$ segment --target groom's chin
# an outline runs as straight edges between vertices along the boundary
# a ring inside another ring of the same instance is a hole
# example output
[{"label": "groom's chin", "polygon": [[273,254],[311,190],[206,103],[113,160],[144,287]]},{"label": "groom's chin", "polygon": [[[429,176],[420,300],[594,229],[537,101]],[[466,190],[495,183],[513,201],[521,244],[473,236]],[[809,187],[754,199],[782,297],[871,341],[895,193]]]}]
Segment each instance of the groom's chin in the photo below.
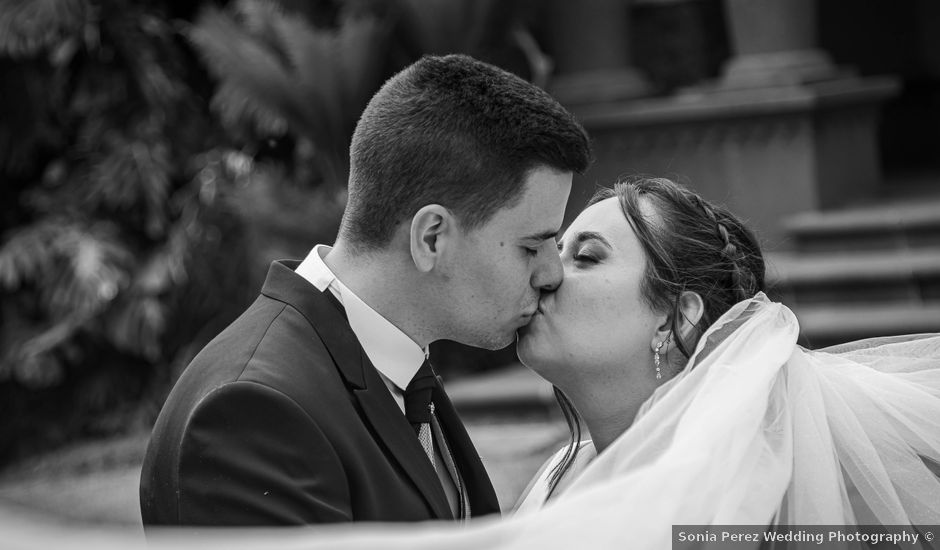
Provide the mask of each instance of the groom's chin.
[{"label": "groom's chin", "polygon": [[516,332],[514,331],[504,334],[496,335],[491,343],[485,348],[493,351],[503,349],[516,343]]},{"label": "groom's chin", "polygon": [[512,331],[499,332],[495,331],[482,333],[478,332],[474,334],[465,334],[463,338],[451,338],[460,343],[472,347],[492,351],[501,350],[513,344],[516,340],[516,333],[513,329]]},{"label": "groom's chin", "polygon": [[481,345],[477,346],[492,351],[503,349],[515,343],[517,338],[515,330],[506,330],[508,331],[496,332],[489,334],[485,341]]}]

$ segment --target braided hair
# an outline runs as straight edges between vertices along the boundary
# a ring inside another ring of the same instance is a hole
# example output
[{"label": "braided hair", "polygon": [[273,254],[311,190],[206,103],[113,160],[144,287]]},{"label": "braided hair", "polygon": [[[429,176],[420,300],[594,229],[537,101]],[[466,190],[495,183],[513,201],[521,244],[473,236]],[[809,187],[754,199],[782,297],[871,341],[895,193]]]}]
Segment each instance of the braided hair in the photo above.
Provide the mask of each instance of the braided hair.
[{"label": "braided hair", "polygon": [[[753,232],[725,208],[710,203],[691,190],[665,178],[637,178],[618,182],[613,189],[603,190],[596,194],[590,204],[614,197],[618,199],[627,220],[638,237],[648,261],[642,289],[644,298],[653,310],[674,312],[672,331],[677,347],[686,358],[690,356],[700,335],[719,317],[736,303],[752,297],[765,289],[765,265],[759,244]],[[705,311],[697,326],[698,330],[686,339],[680,338],[678,329],[681,322],[680,300],[682,292],[695,291],[702,299]],[[644,214],[641,204],[645,199],[658,215],[658,219]]]},{"label": "braided hair", "polygon": [[[756,236],[740,220],[724,208],[710,203],[691,190],[665,178],[638,178],[620,181],[611,189],[602,189],[589,201],[589,206],[609,198],[617,198],[628,222],[634,231],[645,253],[647,264],[641,288],[643,298],[654,311],[672,311],[671,332],[677,348],[687,361],[701,336],[711,324],[738,302],[748,299],[765,289],[765,264]],[[575,408],[562,391],[555,387],[555,394],[569,428],[571,444],[551,475],[549,497],[578,454],[581,427]],[[686,291],[696,292],[701,298],[705,309],[693,332],[683,339],[679,329],[682,320],[681,296]],[[642,206],[644,201],[658,216],[650,216]]]}]

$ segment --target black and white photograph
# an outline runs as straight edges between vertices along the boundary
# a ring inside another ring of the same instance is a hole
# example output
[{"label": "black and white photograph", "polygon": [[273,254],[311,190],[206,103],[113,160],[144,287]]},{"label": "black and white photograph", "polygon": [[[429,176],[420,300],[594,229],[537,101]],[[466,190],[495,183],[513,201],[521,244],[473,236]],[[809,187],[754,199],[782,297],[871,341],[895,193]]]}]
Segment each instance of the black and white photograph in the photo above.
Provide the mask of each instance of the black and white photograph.
[{"label": "black and white photograph", "polygon": [[937,550],[940,536],[940,1],[921,0],[0,0],[0,549],[132,550],[817,549]]}]

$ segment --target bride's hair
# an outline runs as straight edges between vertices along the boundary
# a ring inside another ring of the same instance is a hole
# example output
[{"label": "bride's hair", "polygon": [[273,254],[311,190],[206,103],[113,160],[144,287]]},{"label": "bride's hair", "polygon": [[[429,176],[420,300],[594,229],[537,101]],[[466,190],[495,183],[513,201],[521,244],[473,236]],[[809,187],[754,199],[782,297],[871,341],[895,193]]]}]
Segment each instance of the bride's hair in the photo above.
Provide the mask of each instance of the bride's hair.
[{"label": "bride's hair", "polygon": [[[664,178],[634,177],[617,182],[612,189],[602,189],[589,201],[589,206],[609,198],[617,198],[627,221],[635,233],[645,253],[647,266],[642,285],[642,296],[654,311],[672,311],[671,332],[677,348],[687,361],[705,330],[733,305],[765,290],[765,263],[756,236],[739,219],[726,209],[707,201],[690,189]],[[555,393],[571,434],[571,444],[562,460],[552,473],[549,497],[578,454],[581,427],[574,406],[560,390],[555,387]],[[681,294],[689,291],[697,293],[703,301],[704,312],[691,335],[683,339],[679,330],[682,318],[680,303]],[[658,219],[644,215],[641,205],[644,198],[658,215]]]},{"label": "bride's hair", "polygon": [[[756,236],[740,220],[725,208],[708,202],[690,189],[664,178],[635,178],[618,182],[613,189],[600,190],[592,199],[590,205],[608,198],[617,198],[628,222],[637,236],[647,258],[647,268],[642,285],[642,295],[654,311],[672,311],[672,333],[677,347],[685,357],[689,358],[701,334],[733,305],[765,290],[765,263]],[[681,322],[680,295],[687,291],[696,292],[702,299],[705,311],[697,325],[698,330],[687,340],[680,338],[678,330]],[[647,199],[662,221],[644,216],[640,206],[642,199]]]}]

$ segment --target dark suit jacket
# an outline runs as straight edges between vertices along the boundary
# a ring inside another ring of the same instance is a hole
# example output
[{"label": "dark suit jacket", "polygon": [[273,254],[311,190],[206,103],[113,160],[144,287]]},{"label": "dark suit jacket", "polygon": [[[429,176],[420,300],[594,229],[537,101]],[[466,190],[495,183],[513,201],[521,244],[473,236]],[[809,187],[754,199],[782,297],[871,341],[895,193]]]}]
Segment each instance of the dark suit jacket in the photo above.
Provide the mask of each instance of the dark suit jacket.
[{"label": "dark suit jacket", "polygon": [[[293,271],[298,262],[274,262],[258,299],[194,359],[173,388],[155,425],[142,470],[139,496],[144,525],[280,525],[356,521],[412,521],[453,518],[441,485],[413,430],[352,332],[340,305],[327,293],[321,293]],[[474,517],[499,511],[496,496],[478,455],[449,401],[444,397],[436,400],[437,412],[467,489]]]}]

